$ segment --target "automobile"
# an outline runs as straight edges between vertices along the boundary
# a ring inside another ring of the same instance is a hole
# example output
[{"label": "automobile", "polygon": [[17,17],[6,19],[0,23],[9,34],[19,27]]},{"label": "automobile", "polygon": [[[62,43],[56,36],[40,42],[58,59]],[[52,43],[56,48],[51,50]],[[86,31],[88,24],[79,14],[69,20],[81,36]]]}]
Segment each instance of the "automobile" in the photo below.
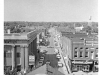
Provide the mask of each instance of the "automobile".
[{"label": "automobile", "polygon": [[63,63],[59,62],[58,63],[58,67],[63,67]]},{"label": "automobile", "polygon": [[45,53],[47,50],[44,50]]},{"label": "automobile", "polygon": [[53,48],[55,47],[49,46],[46,48]]},{"label": "automobile", "polygon": [[41,49],[40,52],[43,53],[48,51],[46,50]]},{"label": "automobile", "polygon": [[42,39],[38,40],[41,42],[42,42]]},{"label": "automobile", "polygon": [[58,49],[55,49],[55,53],[58,53],[59,52]]},{"label": "automobile", "polygon": [[48,62],[47,60],[46,64],[50,64],[49,60]]},{"label": "automobile", "polygon": [[84,38],[80,38],[80,40],[84,40]]},{"label": "automobile", "polygon": [[67,58],[65,55],[64,59],[66,60]]},{"label": "automobile", "polygon": [[59,52],[56,56],[60,56]]},{"label": "automobile", "polygon": [[61,58],[60,54],[58,54],[57,53],[56,58]]},{"label": "automobile", "polygon": [[54,42],[57,42],[55,39]]},{"label": "automobile", "polygon": [[61,59],[61,56],[57,56],[58,59]]},{"label": "automobile", "polygon": [[43,61],[44,59],[44,57],[40,57],[40,60]]},{"label": "automobile", "polygon": [[48,60],[47,59],[46,64],[50,64],[50,60]]},{"label": "automobile", "polygon": [[55,46],[58,46],[58,43],[55,43]]},{"label": "automobile", "polygon": [[40,67],[43,63],[43,61],[39,61],[39,65]]}]

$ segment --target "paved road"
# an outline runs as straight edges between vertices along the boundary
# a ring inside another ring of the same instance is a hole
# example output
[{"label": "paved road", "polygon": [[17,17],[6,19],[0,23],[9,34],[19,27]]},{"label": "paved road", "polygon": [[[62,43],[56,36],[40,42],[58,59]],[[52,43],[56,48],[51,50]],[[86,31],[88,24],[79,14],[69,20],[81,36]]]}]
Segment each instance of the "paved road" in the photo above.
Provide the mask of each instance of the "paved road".
[{"label": "paved road", "polygon": [[52,66],[52,67],[57,69],[57,65],[58,59],[57,61],[56,55],[54,51],[54,47],[53,39],[52,37],[49,38],[50,44],[48,47],[53,47],[53,48],[47,48],[47,52],[45,56],[44,64],[48,61],[50,61],[50,66]]},{"label": "paved road", "polygon": [[[45,53],[45,56],[43,64],[44,64],[48,61],[50,61],[50,66],[51,66],[56,69],[57,69],[61,72],[66,75],[68,75],[68,73],[64,63],[64,61],[62,55],[60,60],[58,60],[56,57],[56,53],[54,51],[55,48],[59,48],[58,49],[61,47],[55,47],[54,45],[54,41],[53,37],[50,37],[49,39],[50,43],[48,47],[42,47],[42,49],[46,49],[47,51],[47,53]],[[58,66],[58,61],[60,61],[62,62],[64,66],[59,68],[58,68],[57,64]],[[60,54],[61,56],[61,51]],[[49,48],[50,47],[52,48]]]}]

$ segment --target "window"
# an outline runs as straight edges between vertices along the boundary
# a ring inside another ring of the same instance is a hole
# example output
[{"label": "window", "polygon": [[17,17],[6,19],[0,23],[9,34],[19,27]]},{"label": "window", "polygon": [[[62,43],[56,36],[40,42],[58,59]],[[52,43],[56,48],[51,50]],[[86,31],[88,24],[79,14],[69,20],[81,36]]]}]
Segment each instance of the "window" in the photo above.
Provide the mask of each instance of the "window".
[{"label": "window", "polygon": [[82,49],[83,49],[83,47],[79,48]]},{"label": "window", "polygon": [[80,57],[83,57],[83,53],[84,52],[80,51]]},{"label": "window", "polygon": [[91,59],[94,59],[94,53],[95,52],[91,51]]},{"label": "window", "polygon": [[9,58],[11,58],[11,53],[6,53],[6,57]]},{"label": "window", "polygon": [[99,49],[97,48],[96,48],[97,50]]},{"label": "window", "polygon": [[95,62],[95,65],[98,65],[98,62]]},{"label": "window", "polygon": [[85,53],[85,57],[88,57],[89,56],[89,52],[87,50]]},{"label": "window", "polygon": [[86,50],[89,50],[89,48],[86,48]]},{"label": "window", "polygon": [[6,57],[6,52],[4,50],[4,57]]},{"label": "window", "polygon": [[17,53],[17,57],[20,57],[20,53]]},{"label": "window", "polygon": [[97,53],[98,52],[98,48],[96,48]]},{"label": "window", "polygon": [[77,51],[74,52],[74,57],[77,57]]},{"label": "window", "polygon": [[77,47],[74,48],[77,49]]},{"label": "window", "polygon": [[98,53],[96,53],[95,57],[98,58]]}]

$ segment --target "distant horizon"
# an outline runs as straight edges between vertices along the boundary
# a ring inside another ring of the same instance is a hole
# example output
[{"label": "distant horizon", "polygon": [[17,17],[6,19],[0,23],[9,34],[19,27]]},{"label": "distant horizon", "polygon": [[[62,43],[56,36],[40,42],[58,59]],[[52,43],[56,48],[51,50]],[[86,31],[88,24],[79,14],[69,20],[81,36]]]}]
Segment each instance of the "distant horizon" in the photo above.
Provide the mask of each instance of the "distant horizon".
[{"label": "distant horizon", "polygon": [[[6,22],[57,22],[55,21],[3,21]],[[73,22],[90,22],[88,21],[72,21]],[[67,22],[67,21],[58,21],[61,22]],[[90,21],[93,22],[98,22],[96,21]],[[69,20],[68,23],[69,22],[70,22]]]}]

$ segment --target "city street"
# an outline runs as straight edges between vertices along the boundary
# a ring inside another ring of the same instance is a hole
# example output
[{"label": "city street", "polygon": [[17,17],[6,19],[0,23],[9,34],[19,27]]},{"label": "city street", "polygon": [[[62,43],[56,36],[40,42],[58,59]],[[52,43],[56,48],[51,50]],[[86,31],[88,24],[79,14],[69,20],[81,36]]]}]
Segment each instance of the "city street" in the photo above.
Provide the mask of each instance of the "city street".
[{"label": "city street", "polygon": [[51,36],[49,39],[50,43],[48,47],[41,46],[41,49],[46,49],[47,51],[45,54],[43,65],[44,63],[45,65],[48,60],[50,62],[50,66],[51,66],[56,69],[57,67],[57,61],[58,61],[56,57],[56,55],[54,51],[54,47],[53,38]]},{"label": "city street", "polygon": [[[50,43],[49,46],[45,47],[46,46],[41,46],[42,51],[44,49],[48,50],[47,51],[45,54],[43,64],[45,64],[48,60],[50,62],[50,66],[51,66],[56,69],[59,69],[57,70],[64,74],[67,75],[68,73],[66,68],[65,65],[63,58],[60,52],[61,59],[60,60],[56,58],[55,48],[60,49],[60,47],[56,47],[54,44],[54,39],[52,35],[49,39]],[[58,61],[60,61],[63,65],[63,67],[60,67],[58,68],[57,64],[58,66]]]}]

